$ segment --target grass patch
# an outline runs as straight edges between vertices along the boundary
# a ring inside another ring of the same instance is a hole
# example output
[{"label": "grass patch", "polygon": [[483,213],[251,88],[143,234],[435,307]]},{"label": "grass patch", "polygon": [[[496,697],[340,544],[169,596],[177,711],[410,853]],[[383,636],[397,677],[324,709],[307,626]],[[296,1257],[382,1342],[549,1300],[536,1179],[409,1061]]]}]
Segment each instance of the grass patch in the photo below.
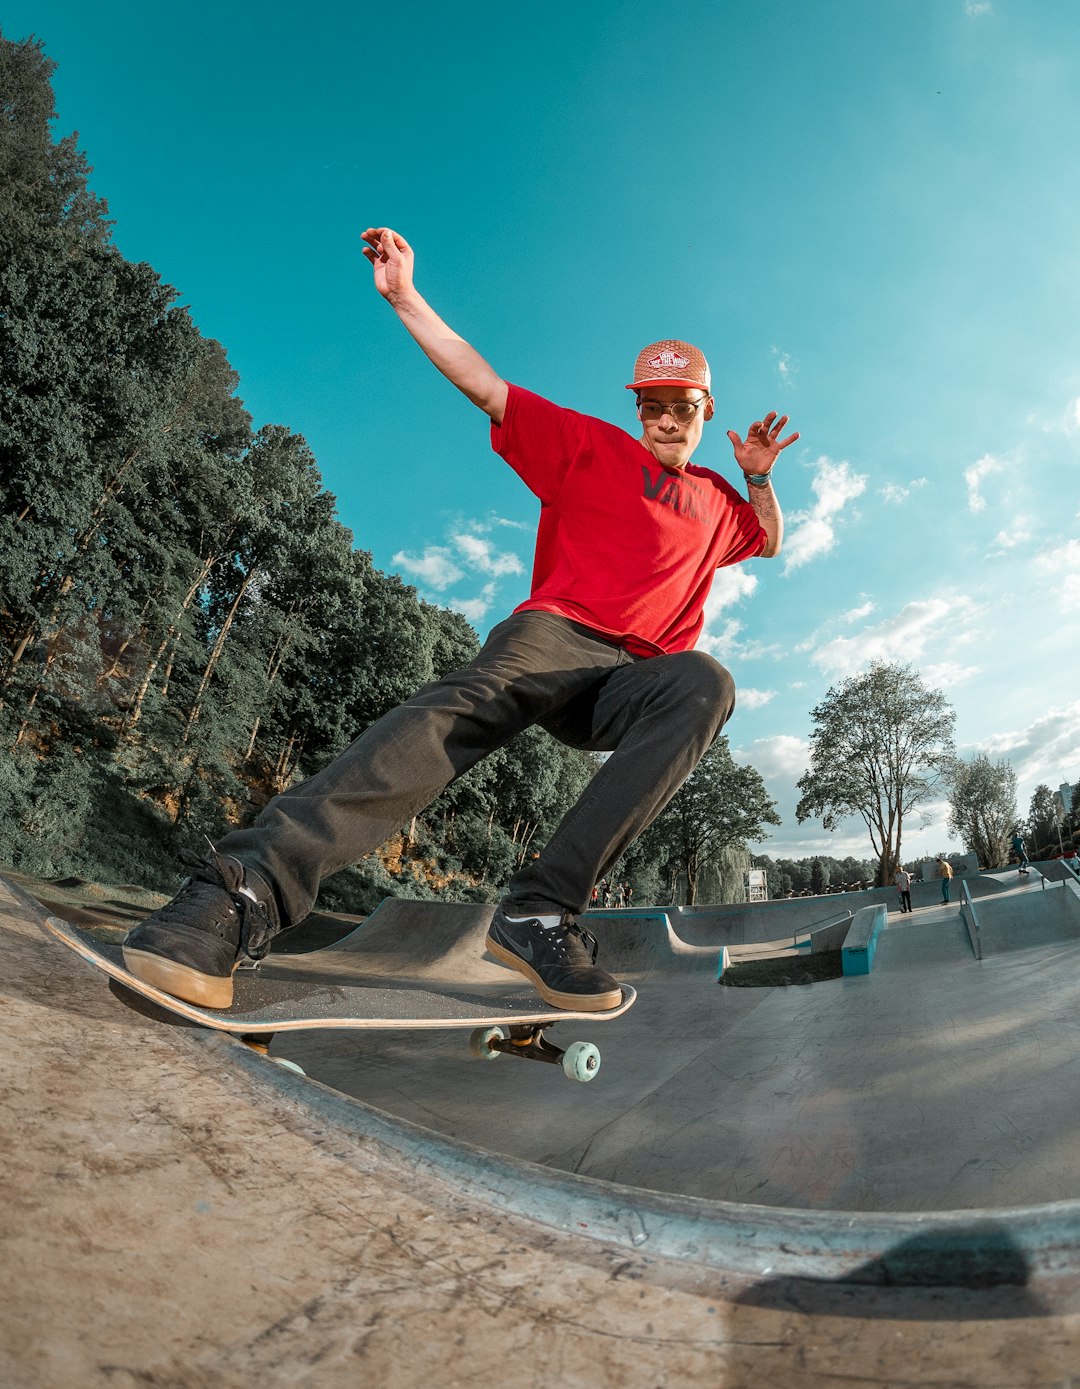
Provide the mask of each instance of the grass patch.
[{"label": "grass patch", "polygon": [[745,961],[731,964],[721,977],[718,983],[731,987],[766,988],[806,985],[824,980],[842,977],[842,957],[840,949],[801,956],[786,956]]}]

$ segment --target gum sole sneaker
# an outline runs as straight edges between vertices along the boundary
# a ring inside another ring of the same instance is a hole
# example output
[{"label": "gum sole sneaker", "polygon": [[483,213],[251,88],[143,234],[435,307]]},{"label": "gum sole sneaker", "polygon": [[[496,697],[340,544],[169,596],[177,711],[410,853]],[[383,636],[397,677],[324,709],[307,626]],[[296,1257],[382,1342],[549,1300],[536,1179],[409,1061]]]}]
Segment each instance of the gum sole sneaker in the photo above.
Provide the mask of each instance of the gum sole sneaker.
[{"label": "gum sole sneaker", "polygon": [[509,921],[500,909],[496,909],[486,939],[487,950],[498,961],[523,975],[536,989],[542,999],[553,1007],[586,1012],[599,1012],[618,1007],[623,997],[619,982],[595,964],[598,948],[595,937],[579,926],[571,914],[564,915],[557,927],[545,929],[538,920],[532,918],[519,922]]},{"label": "gum sole sneaker", "polygon": [[229,1009],[233,1000],[233,973],[239,961],[232,965],[227,976],[211,975],[160,955],[134,949],[125,944],[122,951],[125,964],[131,973],[142,982],[157,988],[174,997],[197,1006],[218,1010]]},{"label": "gum sole sneaker", "polygon": [[142,981],[187,1002],[214,1009],[228,1009],[233,1001],[233,974],[244,955],[259,958],[266,953],[273,932],[266,908],[244,882],[243,867],[237,860],[213,853],[209,860],[196,866],[175,897],[130,931],[124,941],[123,956],[128,969]]}]

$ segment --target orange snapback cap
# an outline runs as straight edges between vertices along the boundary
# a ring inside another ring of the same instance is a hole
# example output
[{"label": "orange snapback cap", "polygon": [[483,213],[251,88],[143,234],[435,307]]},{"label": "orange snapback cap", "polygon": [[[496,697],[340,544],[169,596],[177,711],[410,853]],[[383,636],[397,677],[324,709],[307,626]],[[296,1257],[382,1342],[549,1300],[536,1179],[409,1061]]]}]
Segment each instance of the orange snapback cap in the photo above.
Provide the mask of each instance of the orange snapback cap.
[{"label": "orange snapback cap", "polygon": [[649,386],[669,385],[700,388],[711,394],[711,372],[706,359],[700,349],[680,340],[661,340],[643,348],[636,359],[633,381],[625,388],[637,391]]}]

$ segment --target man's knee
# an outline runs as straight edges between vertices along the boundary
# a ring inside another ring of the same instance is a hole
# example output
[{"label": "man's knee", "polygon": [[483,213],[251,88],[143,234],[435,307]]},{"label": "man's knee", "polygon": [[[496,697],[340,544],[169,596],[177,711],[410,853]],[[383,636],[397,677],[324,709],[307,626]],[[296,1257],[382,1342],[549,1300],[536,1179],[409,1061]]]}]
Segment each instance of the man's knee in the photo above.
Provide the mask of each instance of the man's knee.
[{"label": "man's knee", "polygon": [[718,718],[718,727],[727,721],[735,705],[735,684],[730,672],[710,655],[699,651],[687,651],[663,658],[667,666],[665,678],[671,689],[677,693],[679,701],[707,716]]}]

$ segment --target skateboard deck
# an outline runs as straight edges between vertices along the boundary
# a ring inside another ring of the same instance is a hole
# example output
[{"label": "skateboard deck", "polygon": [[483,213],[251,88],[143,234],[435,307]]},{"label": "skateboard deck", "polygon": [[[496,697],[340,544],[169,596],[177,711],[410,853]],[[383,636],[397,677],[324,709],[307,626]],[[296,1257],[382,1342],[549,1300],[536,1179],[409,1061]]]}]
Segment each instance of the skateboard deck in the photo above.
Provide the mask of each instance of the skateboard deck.
[{"label": "skateboard deck", "polygon": [[501,1051],[561,1062],[563,1053],[542,1038],[544,1029],[562,1021],[608,1021],[627,1011],[636,999],[636,990],[625,985],[619,1006],[603,1012],[572,1011],[548,1007],[522,978],[511,970],[481,958],[483,945],[475,927],[464,941],[455,930],[452,912],[441,930],[425,933],[403,930],[390,914],[385,924],[374,917],[336,945],[301,954],[267,956],[256,968],[239,967],[234,976],[234,1001],[229,1009],[215,1010],[188,1003],[138,979],[124,964],[120,940],[111,941],[53,915],[45,919],[48,932],[86,961],[128,989],[173,1014],[203,1026],[264,1043],[276,1032],[322,1029],[474,1029],[473,1053],[489,1059]]}]

